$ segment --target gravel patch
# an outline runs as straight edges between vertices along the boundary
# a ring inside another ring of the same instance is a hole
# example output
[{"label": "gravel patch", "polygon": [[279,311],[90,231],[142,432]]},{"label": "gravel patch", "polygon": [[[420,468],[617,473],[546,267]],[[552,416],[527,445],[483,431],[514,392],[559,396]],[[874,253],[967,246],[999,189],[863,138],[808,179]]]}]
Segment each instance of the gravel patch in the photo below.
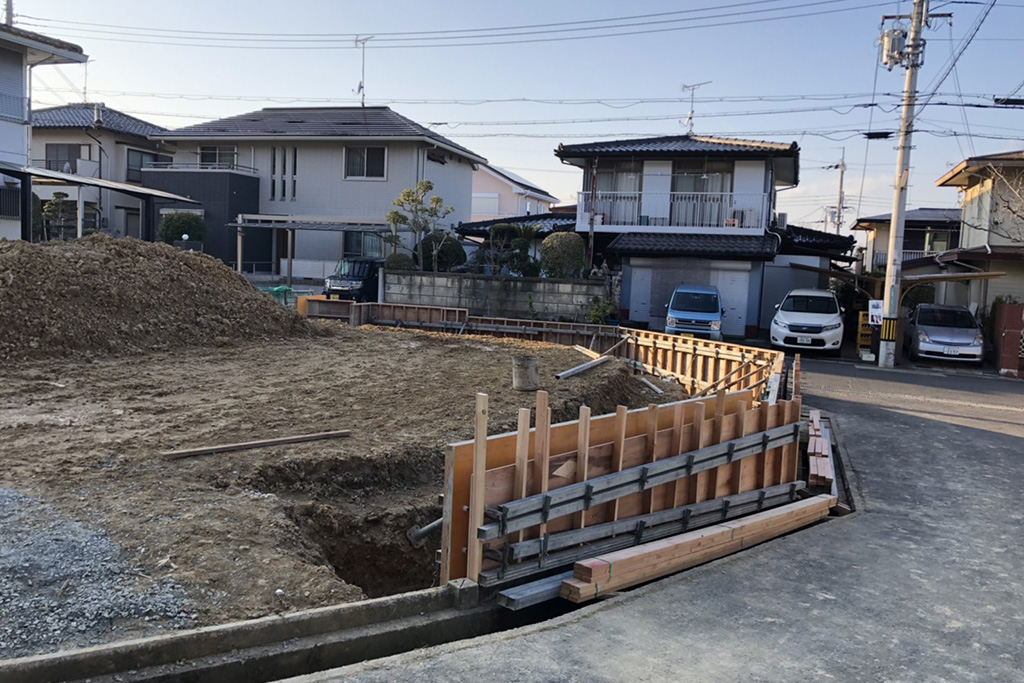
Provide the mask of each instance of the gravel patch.
[{"label": "gravel patch", "polygon": [[12,658],[94,645],[130,637],[156,634],[165,630],[191,627],[196,617],[182,587],[169,578],[151,578],[125,561],[123,551],[102,534],[77,522],[64,519],[49,505],[9,489],[0,489],[0,657]]}]

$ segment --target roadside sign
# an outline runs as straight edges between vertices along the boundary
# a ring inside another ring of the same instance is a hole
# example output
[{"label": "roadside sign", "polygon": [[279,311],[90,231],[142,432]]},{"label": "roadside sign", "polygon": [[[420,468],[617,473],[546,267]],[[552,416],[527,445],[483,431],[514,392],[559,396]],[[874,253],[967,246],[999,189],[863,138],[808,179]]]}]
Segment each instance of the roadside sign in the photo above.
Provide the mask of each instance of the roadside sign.
[{"label": "roadside sign", "polygon": [[883,319],[883,300],[869,300],[869,325],[876,326],[881,326]]}]

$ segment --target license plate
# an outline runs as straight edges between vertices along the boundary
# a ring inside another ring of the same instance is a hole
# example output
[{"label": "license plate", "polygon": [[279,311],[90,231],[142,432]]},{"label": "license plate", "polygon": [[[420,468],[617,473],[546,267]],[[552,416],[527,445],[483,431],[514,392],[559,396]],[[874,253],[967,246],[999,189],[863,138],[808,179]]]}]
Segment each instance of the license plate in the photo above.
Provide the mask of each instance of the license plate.
[{"label": "license plate", "polygon": [[804,344],[809,345],[812,341],[811,337],[805,336],[797,336],[797,344]]},{"label": "license plate", "polygon": [[693,333],[682,332],[677,336],[681,337],[688,338],[693,338],[694,334]]},{"label": "license plate", "polygon": [[960,349],[955,347],[943,347],[943,355],[958,356],[960,353]]}]

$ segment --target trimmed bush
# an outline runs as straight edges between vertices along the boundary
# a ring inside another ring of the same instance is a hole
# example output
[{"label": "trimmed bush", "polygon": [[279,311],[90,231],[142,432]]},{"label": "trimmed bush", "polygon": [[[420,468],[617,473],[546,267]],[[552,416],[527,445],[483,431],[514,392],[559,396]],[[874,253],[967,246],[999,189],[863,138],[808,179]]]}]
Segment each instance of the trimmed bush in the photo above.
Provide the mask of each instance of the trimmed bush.
[{"label": "trimmed bush", "polygon": [[[435,231],[425,236],[421,243],[422,257],[424,261],[422,271],[448,272],[453,268],[463,264],[468,260],[464,249],[457,239],[441,231]],[[437,266],[435,270],[433,259],[435,250],[437,250]]]},{"label": "trimmed bush", "polygon": [[161,219],[158,231],[158,236],[160,240],[169,244],[181,240],[183,235],[188,235],[190,241],[203,241],[206,233],[206,223],[202,216],[188,212],[180,211],[167,214]]},{"label": "trimmed bush", "polygon": [[408,254],[396,252],[388,256],[384,263],[385,269],[391,271],[406,271],[415,270],[416,268],[414,259]]},{"label": "trimmed bush", "polygon": [[550,235],[542,241],[540,249],[541,257],[541,268],[550,278],[578,278],[585,265],[585,244],[583,238],[575,232],[558,232]]}]

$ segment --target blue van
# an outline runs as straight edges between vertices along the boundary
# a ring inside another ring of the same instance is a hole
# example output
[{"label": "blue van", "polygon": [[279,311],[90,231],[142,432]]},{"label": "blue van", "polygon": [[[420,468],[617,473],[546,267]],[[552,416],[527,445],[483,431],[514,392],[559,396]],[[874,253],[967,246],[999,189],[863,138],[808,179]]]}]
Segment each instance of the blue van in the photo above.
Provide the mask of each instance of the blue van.
[{"label": "blue van", "polygon": [[718,341],[722,339],[721,326],[724,310],[717,287],[710,285],[681,285],[675,289],[667,308],[666,333],[706,338]]}]

